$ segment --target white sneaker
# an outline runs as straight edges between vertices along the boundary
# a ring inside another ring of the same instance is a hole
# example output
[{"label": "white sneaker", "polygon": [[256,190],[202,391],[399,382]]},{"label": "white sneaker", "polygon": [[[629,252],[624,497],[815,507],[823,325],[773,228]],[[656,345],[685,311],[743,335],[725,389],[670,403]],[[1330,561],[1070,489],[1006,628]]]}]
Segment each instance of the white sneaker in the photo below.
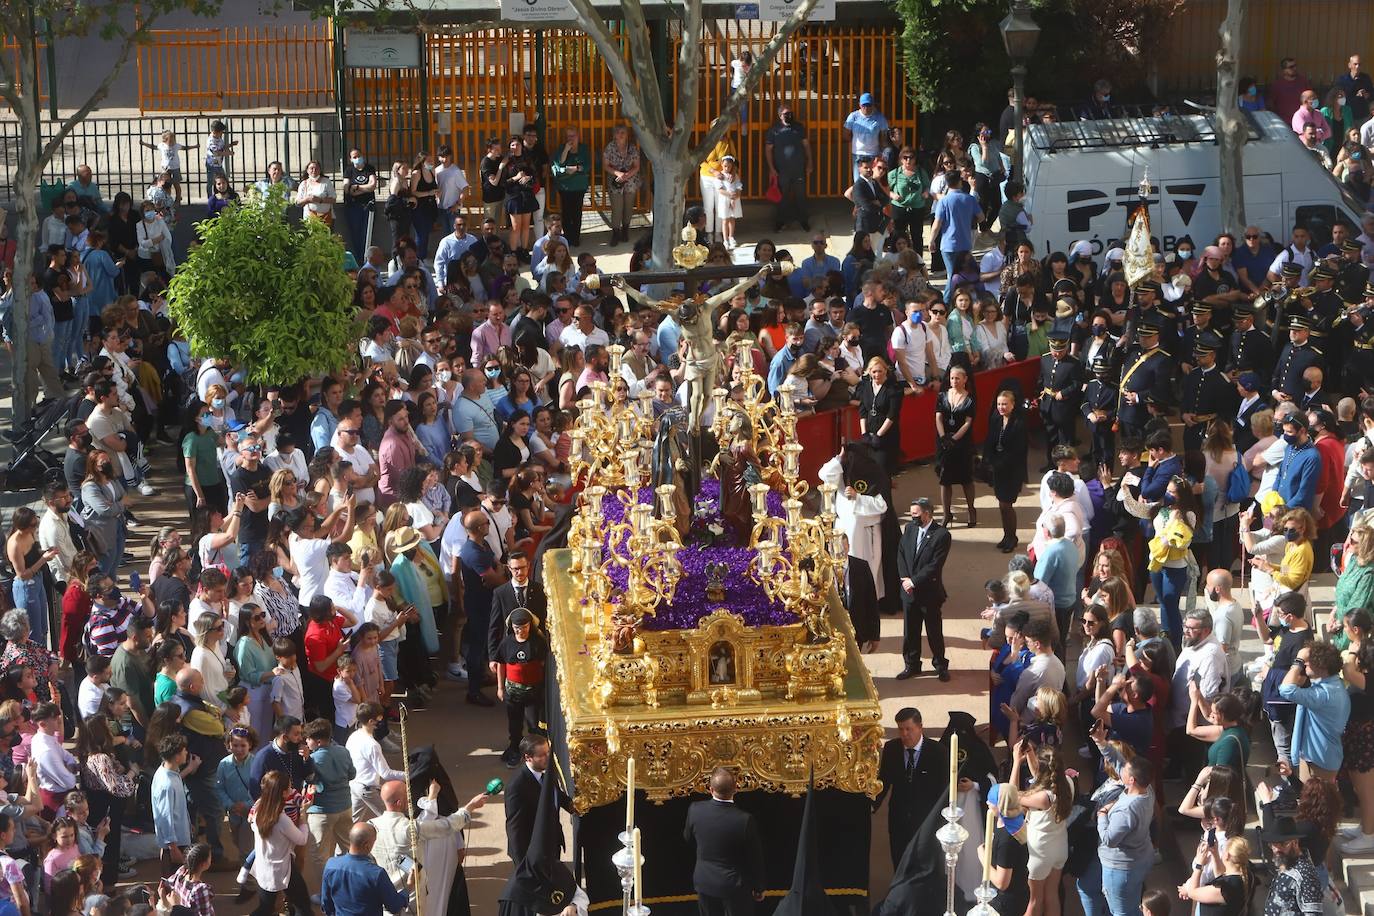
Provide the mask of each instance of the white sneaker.
[{"label": "white sneaker", "polygon": [[1365,834],[1361,831],[1360,835],[1352,839],[1344,841],[1340,845],[1342,852],[1347,854],[1358,853],[1374,853],[1374,834]]},{"label": "white sneaker", "polygon": [[157,494],[157,490],[151,485],[145,481],[139,483],[137,488],[139,493],[144,496],[150,497]]},{"label": "white sneaker", "polygon": [[453,680],[466,680],[468,676],[466,668],[462,663],[450,663],[447,669],[448,677]]},{"label": "white sneaker", "polygon": [[1354,840],[1362,835],[1362,827],[1357,823],[1339,828],[1337,832],[1338,838],[1344,841]]}]

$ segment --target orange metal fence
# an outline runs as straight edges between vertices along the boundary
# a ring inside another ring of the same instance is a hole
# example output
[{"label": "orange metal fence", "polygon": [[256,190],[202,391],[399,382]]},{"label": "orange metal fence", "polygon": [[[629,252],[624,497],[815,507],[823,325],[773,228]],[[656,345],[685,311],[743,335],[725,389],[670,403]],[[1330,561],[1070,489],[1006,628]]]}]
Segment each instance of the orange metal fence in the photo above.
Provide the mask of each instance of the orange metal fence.
[{"label": "orange metal fence", "polygon": [[[22,90],[30,75],[21,71],[19,49],[13,38],[7,36],[0,40],[0,54],[4,54],[10,72],[15,76]],[[47,85],[47,68],[45,60],[47,45],[41,41],[36,43],[35,58],[38,74],[38,84],[39,88],[38,99],[40,105],[46,105],[48,100]],[[0,102],[7,109],[7,103]]]},{"label": "orange metal fence", "polygon": [[234,109],[265,108],[289,109],[332,106],[334,99],[334,74],[332,24],[324,20],[303,25],[161,30],[153,30],[150,40],[137,49],[138,94],[141,110],[211,112]]},{"label": "orange metal fence", "polygon": [[[1374,5],[1366,0],[1251,0],[1248,8],[1240,73],[1255,78],[1263,87],[1276,77],[1280,59],[1291,56],[1297,59],[1300,69],[1318,88],[1328,86],[1334,78],[1344,72],[1349,54],[1365,52],[1365,70],[1374,65],[1369,49],[1374,38]],[[1162,90],[1177,91],[1215,92],[1216,83],[1215,54],[1219,44],[1217,30],[1226,13],[1226,0],[1190,0],[1171,21],[1161,46],[1162,58],[1158,63]]]}]

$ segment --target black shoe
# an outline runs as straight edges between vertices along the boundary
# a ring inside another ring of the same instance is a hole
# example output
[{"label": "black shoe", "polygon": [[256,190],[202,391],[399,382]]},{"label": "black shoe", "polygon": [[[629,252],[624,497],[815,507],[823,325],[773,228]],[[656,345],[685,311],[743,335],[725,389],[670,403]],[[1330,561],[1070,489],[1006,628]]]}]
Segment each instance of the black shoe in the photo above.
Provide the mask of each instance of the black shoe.
[{"label": "black shoe", "polygon": [[942,665],[936,665],[936,674],[941,682],[949,682],[951,678],[948,662]]},{"label": "black shoe", "polygon": [[466,702],[471,705],[475,705],[485,707],[491,707],[495,705],[494,701],[482,693],[476,693],[466,695]]},{"label": "black shoe", "polygon": [[253,893],[248,886],[239,883],[238,888],[238,892],[235,898],[235,902],[240,904],[245,903],[250,899]]},{"label": "black shoe", "polygon": [[896,680],[906,680],[915,676],[918,672],[909,667],[905,668],[895,676]]},{"label": "black shoe", "polygon": [[1016,549],[1018,542],[1016,539],[1012,539],[999,545],[998,549],[1004,553],[1011,553]]}]

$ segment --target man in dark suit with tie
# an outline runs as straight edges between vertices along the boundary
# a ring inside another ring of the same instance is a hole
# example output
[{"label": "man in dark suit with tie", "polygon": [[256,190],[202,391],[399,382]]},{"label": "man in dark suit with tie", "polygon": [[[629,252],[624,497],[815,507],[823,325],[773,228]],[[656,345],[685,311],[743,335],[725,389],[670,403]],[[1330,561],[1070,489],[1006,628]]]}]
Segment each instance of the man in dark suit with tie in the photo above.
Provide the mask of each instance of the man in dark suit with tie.
[{"label": "man in dark suit with tie", "polygon": [[[496,658],[498,646],[507,632],[510,613],[521,606],[526,609],[534,616],[534,629],[547,639],[547,599],[541,585],[531,578],[532,565],[527,554],[518,550],[511,553],[507,564],[511,579],[494,589],[492,596],[492,608],[486,636],[489,660]],[[497,673],[497,663],[493,661],[488,664],[492,675]]]},{"label": "man in dark suit with tie", "polygon": [[[505,823],[507,839],[507,853],[513,863],[518,866],[529,849],[540,795],[542,780],[552,776],[547,771],[550,761],[551,746],[547,737],[540,735],[527,735],[520,743],[522,762],[505,787]],[[560,787],[558,791],[559,806],[571,812],[571,802]]]},{"label": "man in dark suit with tie", "polygon": [[924,738],[921,714],[916,708],[906,707],[896,713],[898,737],[887,741],[881,751],[879,773],[882,789],[872,804],[875,812],[886,797],[891,793],[888,811],[888,828],[892,860],[895,867],[911,839],[934,806],[940,802],[948,788],[948,756],[943,746]]},{"label": "man in dark suit with tie", "polygon": [[683,837],[695,850],[693,885],[698,897],[698,909],[701,916],[748,916],[753,913],[755,902],[763,899],[765,875],[761,837],[754,816],[735,806],[736,781],[732,771],[719,766],[712,773],[709,783],[712,799],[695,802],[689,807]]},{"label": "man in dark suit with tie", "polygon": [[905,680],[921,672],[921,636],[923,625],[926,630],[935,670],[941,682],[950,680],[943,636],[942,608],[947,596],[943,581],[943,567],[948,556],[952,540],[948,530],[934,521],[930,500],[920,497],[912,503],[912,519],[902,534],[898,549],[898,576],[901,584],[904,615],[903,655],[905,668],[895,677]]},{"label": "man in dark suit with tie", "polygon": [[[865,652],[874,650],[880,637],[880,622],[875,582],[871,566],[866,560],[849,554],[843,574],[837,577],[836,587],[842,604],[848,612],[860,650]],[[847,549],[848,538],[842,534]]]}]

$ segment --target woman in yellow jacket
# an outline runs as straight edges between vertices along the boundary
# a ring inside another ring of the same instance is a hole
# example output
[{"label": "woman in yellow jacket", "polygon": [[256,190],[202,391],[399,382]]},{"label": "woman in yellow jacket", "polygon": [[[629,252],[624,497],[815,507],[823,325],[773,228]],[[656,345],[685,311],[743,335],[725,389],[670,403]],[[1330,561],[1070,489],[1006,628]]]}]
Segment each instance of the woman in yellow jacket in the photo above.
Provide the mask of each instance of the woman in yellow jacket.
[{"label": "woman in yellow jacket", "polygon": [[706,238],[696,240],[699,244],[708,245],[713,241],[720,241],[722,228],[718,213],[717,192],[718,180],[721,176],[721,161],[727,156],[737,157],[731,138],[727,136],[719,140],[701,164],[699,168],[699,184],[703,207],[706,215]]},{"label": "woman in yellow jacket", "polygon": [[1287,542],[1279,567],[1275,567],[1271,561],[1261,556],[1256,556],[1250,560],[1251,565],[1269,574],[1274,581],[1283,591],[1303,591],[1311,577],[1314,565],[1313,543],[1317,534],[1317,527],[1314,518],[1306,509],[1297,508],[1289,511],[1282,516],[1275,534],[1281,534]]}]

